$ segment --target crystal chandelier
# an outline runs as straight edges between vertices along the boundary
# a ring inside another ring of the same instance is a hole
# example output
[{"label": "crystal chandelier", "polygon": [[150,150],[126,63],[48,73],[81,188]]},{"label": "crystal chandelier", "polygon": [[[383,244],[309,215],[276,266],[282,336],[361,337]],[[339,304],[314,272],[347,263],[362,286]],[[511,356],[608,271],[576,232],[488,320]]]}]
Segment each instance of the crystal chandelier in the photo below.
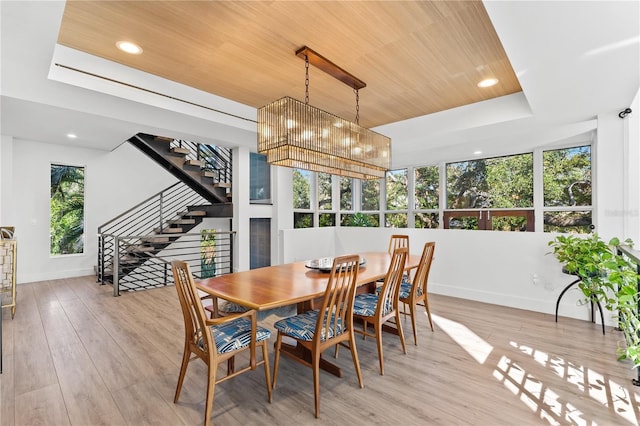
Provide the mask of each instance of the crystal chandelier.
[{"label": "crystal chandelier", "polygon": [[[359,89],[365,87],[365,83],[348,73],[317,53],[305,46],[297,51],[296,55],[305,59],[306,83],[305,103],[289,97],[284,97],[258,109],[258,152],[266,155],[270,164],[363,179],[376,179],[384,176],[390,165],[390,138],[370,130],[359,125]],[[309,87],[308,68],[310,62],[314,65],[350,86],[354,89],[356,96],[356,118],[355,123],[309,105]]]}]

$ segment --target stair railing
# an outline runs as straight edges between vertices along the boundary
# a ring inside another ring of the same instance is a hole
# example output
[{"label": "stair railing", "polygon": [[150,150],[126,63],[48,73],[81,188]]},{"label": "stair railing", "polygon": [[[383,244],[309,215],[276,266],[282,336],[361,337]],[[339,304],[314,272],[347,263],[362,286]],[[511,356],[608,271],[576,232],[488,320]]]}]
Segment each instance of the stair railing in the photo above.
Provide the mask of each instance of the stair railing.
[{"label": "stair railing", "polygon": [[[184,183],[178,182],[150,197],[104,224],[98,227],[98,263],[97,268],[98,282],[105,283],[105,271],[109,265],[113,264],[114,271],[118,260],[115,256],[116,242],[116,237],[124,235],[140,235],[148,237],[163,229],[167,220],[178,219],[181,213],[187,211],[190,206],[210,205],[208,201]],[[141,237],[138,242],[142,242]]]},{"label": "stair railing", "polygon": [[171,271],[171,261],[179,259],[188,263],[194,276],[199,279],[231,273],[233,269],[233,249],[235,232],[225,231],[210,231],[206,233],[191,233],[173,234],[169,237],[173,240],[169,245],[161,244],[153,250],[144,252],[144,263],[137,262],[135,253],[127,252],[128,248],[136,245],[142,239],[149,237],[145,235],[130,235],[124,236],[110,235],[114,240],[113,275],[113,296],[118,296],[121,291],[134,291],[165,286],[173,283],[173,277]]},{"label": "stair railing", "polygon": [[199,160],[204,162],[203,169],[215,172],[217,177],[213,178],[218,182],[232,184],[232,153],[230,149],[212,145],[202,144],[185,140],[174,140],[169,146],[187,148],[192,152],[185,157],[189,159]]}]

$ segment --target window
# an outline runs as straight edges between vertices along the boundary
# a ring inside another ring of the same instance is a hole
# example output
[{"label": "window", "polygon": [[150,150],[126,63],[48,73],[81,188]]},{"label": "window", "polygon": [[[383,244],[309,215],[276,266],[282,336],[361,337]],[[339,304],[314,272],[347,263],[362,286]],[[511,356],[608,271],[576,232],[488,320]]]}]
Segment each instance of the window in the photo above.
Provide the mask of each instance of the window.
[{"label": "window", "polygon": [[400,169],[386,172],[386,203],[385,226],[395,228],[407,228],[408,192],[408,174],[407,169]]},{"label": "window", "polygon": [[361,211],[378,211],[380,208],[380,180],[361,180]]},{"label": "window", "polygon": [[352,191],[353,183],[353,179],[346,177],[340,177],[340,211],[353,211],[353,189]]},{"label": "window", "polygon": [[592,191],[591,150],[589,145],[569,148],[543,151],[544,225],[544,232],[564,232],[587,233],[592,230]]},{"label": "window", "polygon": [[250,269],[254,269],[271,265],[271,219],[267,218],[250,218]]},{"label": "window", "polygon": [[327,173],[317,173],[318,189],[318,210],[332,210],[332,175]]},{"label": "window", "polygon": [[271,203],[271,197],[270,190],[271,185],[270,178],[270,165],[267,163],[265,155],[254,153],[250,153],[250,203]]},{"label": "window", "polygon": [[55,256],[84,253],[84,167],[55,164],[51,164],[50,194],[50,254]]},{"label": "window", "polygon": [[418,167],[414,169],[414,228],[439,228],[439,198],[440,194],[439,181],[439,166],[429,166],[425,167]]},{"label": "window", "polygon": [[475,229],[513,231],[534,231],[533,192],[533,153],[452,163],[446,164],[447,188],[447,209],[444,213],[444,228],[455,229]]},{"label": "window", "polygon": [[293,169],[293,196],[294,218],[294,228],[305,228],[314,226],[313,214],[311,210],[311,199],[312,177],[312,172],[300,169]]}]

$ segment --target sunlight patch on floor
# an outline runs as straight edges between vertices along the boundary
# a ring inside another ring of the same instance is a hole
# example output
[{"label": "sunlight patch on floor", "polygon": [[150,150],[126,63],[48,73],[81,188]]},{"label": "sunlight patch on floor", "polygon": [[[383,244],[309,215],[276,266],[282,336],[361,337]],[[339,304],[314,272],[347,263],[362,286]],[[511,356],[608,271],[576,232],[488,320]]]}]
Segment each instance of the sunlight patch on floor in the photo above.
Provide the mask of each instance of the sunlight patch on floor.
[{"label": "sunlight patch on floor", "polygon": [[636,416],[634,406],[635,402],[640,400],[640,394],[636,392],[630,394],[627,388],[612,380],[604,377],[601,373],[583,366],[569,362],[558,356],[549,357],[546,353],[524,345],[519,345],[515,342],[510,342],[512,347],[530,356],[541,365],[551,369],[557,375],[584,392],[587,388],[589,397],[604,406],[613,407],[614,411],[631,424],[638,424],[639,420]]},{"label": "sunlight patch on floor", "polygon": [[493,346],[477,335],[467,327],[457,322],[432,314],[433,322],[475,359],[478,363],[483,364],[493,350]]},{"label": "sunlight patch on floor", "polygon": [[528,373],[521,367],[506,356],[502,356],[494,372],[494,377],[503,382],[504,386],[515,395],[528,407],[535,413],[538,413],[541,419],[548,421],[551,425],[557,425],[568,421],[573,424],[580,425],[597,425],[594,422],[583,419],[583,413],[569,402],[562,402],[560,396],[534,376]]}]

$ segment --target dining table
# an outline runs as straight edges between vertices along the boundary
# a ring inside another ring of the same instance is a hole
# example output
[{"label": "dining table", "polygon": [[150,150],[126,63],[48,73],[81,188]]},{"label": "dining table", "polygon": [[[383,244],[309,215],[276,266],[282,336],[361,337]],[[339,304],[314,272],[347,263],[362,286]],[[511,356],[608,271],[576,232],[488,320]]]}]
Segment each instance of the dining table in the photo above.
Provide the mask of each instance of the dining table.
[{"label": "dining table", "polygon": [[[197,288],[208,295],[259,311],[263,311],[295,304],[299,313],[314,308],[314,301],[319,300],[324,295],[330,274],[330,268],[317,266],[330,262],[331,258],[322,258],[276,265],[196,280]],[[359,254],[361,261],[357,278],[357,285],[360,292],[371,292],[375,289],[376,281],[385,277],[391,263],[391,255],[386,252],[365,252]],[[339,377],[343,374],[338,367],[322,358],[320,367]],[[409,255],[405,264],[405,272],[418,267],[420,255]],[[284,348],[300,357],[308,357],[300,348],[291,346]]]}]

